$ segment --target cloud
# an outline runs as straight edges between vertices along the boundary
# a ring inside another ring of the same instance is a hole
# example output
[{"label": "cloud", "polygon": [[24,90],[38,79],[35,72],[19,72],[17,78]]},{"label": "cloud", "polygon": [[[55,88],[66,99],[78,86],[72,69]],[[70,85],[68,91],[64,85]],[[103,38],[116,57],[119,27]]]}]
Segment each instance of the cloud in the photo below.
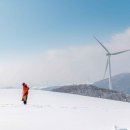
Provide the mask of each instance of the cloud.
[{"label": "cloud", "polygon": [[[80,46],[72,46],[67,48],[61,49],[47,50],[43,52],[39,52],[38,54],[33,54],[33,55],[22,58],[12,60],[4,62],[1,61],[0,68],[0,83],[3,85],[21,85],[22,82],[26,82],[30,84],[31,86],[50,85],[58,85],[73,84],[86,83],[90,83],[94,82],[103,78],[106,62],[106,58],[104,49],[95,41],[95,44],[84,45]],[[103,41],[103,43],[110,51],[114,52],[123,50],[128,49],[130,49],[130,28],[127,29],[127,30],[121,33],[116,34],[107,42]],[[113,75],[125,72],[130,72],[130,62],[129,58],[130,56],[130,52],[126,52],[128,53],[120,54],[121,55],[111,57],[112,69],[112,75]],[[109,75],[107,74],[106,78]]]},{"label": "cloud", "polygon": [[115,49],[121,50],[124,49],[130,49],[130,28],[129,28],[124,31],[124,32],[116,34],[113,36],[112,37],[110,42],[112,47]]},{"label": "cloud", "polygon": [[[124,31],[124,32],[116,34],[111,38],[110,43],[111,49],[114,53],[114,51],[118,51],[129,50],[130,48],[130,28],[129,28]],[[116,74],[124,72],[130,72],[130,62],[129,58],[130,56],[130,52],[126,52],[116,56],[113,56],[112,60],[113,64],[113,74]]]}]

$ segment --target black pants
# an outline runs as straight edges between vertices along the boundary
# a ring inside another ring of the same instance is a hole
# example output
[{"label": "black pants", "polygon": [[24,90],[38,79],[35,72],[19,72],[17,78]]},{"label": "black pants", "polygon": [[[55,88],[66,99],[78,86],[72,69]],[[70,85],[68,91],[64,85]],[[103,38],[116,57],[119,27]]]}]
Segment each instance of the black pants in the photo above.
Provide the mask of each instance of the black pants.
[{"label": "black pants", "polygon": [[26,95],[23,100],[23,103],[26,104],[27,104],[27,101],[28,95]]}]

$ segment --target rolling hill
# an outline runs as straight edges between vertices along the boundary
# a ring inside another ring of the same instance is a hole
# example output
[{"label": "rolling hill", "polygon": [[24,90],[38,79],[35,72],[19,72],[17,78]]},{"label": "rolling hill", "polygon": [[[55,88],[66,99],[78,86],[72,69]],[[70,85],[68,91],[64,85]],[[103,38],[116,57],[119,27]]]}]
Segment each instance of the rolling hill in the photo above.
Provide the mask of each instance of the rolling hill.
[{"label": "rolling hill", "polygon": [[62,86],[47,88],[43,90],[46,90],[56,92],[58,92],[67,93],[80,95],[87,96],[102,98],[116,100],[121,101],[125,101],[130,102],[130,95],[120,92],[113,90],[111,90],[103,88],[99,88],[92,85],[82,84],[78,85],[74,85]]},{"label": "rolling hill", "polygon": [[[112,82],[113,90],[119,91],[130,94],[130,73],[121,73],[123,74],[116,75],[112,77]],[[93,85],[98,87],[101,88],[108,88],[108,83],[109,85],[108,80],[109,79],[103,79],[105,80],[98,81],[93,84]]]}]

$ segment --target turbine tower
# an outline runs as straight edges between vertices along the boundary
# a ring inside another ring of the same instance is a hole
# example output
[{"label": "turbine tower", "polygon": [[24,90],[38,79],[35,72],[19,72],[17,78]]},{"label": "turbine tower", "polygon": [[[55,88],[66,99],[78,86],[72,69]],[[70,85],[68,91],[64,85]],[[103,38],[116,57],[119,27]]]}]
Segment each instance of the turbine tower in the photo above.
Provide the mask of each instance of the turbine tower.
[{"label": "turbine tower", "polygon": [[114,53],[110,53],[110,52],[99,40],[95,37],[93,38],[105,49],[107,58],[106,69],[105,68],[104,79],[105,77],[108,66],[109,68],[109,89],[112,90],[112,86],[111,75],[111,60],[110,59],[112,55],[117,55],[125,52],[130,51],[130,50],[126,50]]}]

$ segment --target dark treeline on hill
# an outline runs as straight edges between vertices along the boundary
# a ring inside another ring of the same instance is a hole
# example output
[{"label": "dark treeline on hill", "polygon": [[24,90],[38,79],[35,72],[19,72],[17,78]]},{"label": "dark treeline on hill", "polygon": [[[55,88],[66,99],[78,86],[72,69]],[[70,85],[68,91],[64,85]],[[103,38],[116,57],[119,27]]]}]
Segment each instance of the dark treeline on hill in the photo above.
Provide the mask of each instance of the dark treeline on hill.
[{"label": "dark treeline on hill", "polygon": [[97,97],[102,98],[115,100],[127,102],[130,102],[130,95],[120,92],[113,90],[111,90],[103,88],[99,88],[92,85],[82,84],[78,85],[70,85],[66,86],[54,87],[53,89],[53,87],[45,89],[46,90],[52,91],[55,92],[61,92],[65,93],[76,94],[86,96]]}]

